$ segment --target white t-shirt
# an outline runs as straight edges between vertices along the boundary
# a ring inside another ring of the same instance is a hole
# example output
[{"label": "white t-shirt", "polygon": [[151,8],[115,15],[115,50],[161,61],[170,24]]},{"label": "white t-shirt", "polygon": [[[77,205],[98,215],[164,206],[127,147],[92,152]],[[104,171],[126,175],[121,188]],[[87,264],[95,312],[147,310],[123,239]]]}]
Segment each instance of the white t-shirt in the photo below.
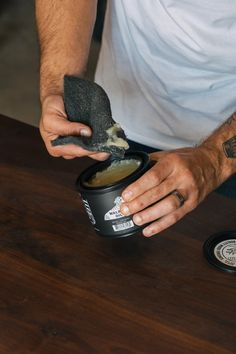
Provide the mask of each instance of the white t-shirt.
[{"label": "white t-shirt", "polygon": [[207,136],[236,110],[236,0],[109,0],[106,16],[101,50],[95,79],[107,92],[111,101],[111,106],[114,119],[119,122],[130,139],[143,144],[162,149],[168,149],[195,145]]}]

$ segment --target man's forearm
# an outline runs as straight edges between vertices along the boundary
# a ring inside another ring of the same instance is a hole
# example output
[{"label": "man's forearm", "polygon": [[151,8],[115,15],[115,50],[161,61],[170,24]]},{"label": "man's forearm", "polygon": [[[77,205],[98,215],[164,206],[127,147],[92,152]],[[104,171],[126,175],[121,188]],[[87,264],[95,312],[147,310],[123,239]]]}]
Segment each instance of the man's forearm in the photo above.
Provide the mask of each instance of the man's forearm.
[{"label": "man's forearm", "polygon": [[204,141],[199,147],[204,149],[208,152],[215,164],[219,173],[220,181],[222,183],[233,174],[236,173],[236,148],[234,151],[234,145],[236,145],[236,113],[233,113],[225,122]]},{"label": "man's forearm", "polygon": [[40,72],[40,95],[42,100],[49,95],[62,93],[63,87],[63,78],[65,74],[72,74],[81,76],[85,71],[96,14],[97,0],[36,0],[36,15],[41,53]]}]

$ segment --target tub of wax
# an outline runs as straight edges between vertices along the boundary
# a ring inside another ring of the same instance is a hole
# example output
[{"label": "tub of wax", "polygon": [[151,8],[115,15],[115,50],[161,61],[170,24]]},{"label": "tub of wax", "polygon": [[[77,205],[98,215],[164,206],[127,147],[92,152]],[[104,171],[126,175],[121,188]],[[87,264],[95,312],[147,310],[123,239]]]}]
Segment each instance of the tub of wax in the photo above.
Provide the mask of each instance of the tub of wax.
[{"label": "tub of wax", "polygon": [[134,224],[131,216],[125,216],[121,214],[120,207],[122,200],[121,194],[126,187],[137,179],[151,167],[151,163],[148,154],[139,151],[137,152],[129,152],[125,154],[124,158],[120,159],[109,159],[105,161],[96,163],[81,173],[76,182],[77,189],[81,196],[85,209],[92,224],[95,230],[99,235],[107,237],[125,237],[133,234],[139,231],[141,227]]}]

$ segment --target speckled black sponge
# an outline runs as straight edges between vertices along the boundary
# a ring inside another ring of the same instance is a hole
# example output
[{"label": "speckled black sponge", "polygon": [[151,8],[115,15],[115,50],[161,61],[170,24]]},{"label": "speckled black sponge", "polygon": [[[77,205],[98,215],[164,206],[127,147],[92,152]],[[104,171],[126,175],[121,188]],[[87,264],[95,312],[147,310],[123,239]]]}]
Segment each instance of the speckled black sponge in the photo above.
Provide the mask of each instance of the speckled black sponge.
[{"label": "speckled black sponge", "polygon": [[[117,126],[112,116],[109,98],[103,88],[93,82],[72,76],[64,76],[64,98],[65,110],[70,121],[83,123],[91,127],[93,133],[91,137],[73,136],[61,136],[51,142],[53,146],[68,144],[76,144],[87,150],[109,152],[115,157],[123,157],[125,152],[125,148],[112,145],[106,145],[109,137],[106,131],[113,126]],[[126,142],[126,138],[123,130],[118,126],[118,130],[116,133],[118,137],[123,138]],[[109,142],[113,141],[113,137],[110,137]]]}]

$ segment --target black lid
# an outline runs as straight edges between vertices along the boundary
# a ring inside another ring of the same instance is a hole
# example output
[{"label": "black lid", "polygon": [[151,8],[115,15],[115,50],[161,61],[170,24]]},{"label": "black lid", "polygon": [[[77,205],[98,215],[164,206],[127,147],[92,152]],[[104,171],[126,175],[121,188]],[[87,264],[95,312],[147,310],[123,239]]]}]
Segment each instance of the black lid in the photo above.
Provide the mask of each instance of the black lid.
[{"label": "black lid", "polygon": [[225,272],[236,273],[236,231],[222,231],[209,237],[204,243],[203,248],[204,255],[210,264]]}]

